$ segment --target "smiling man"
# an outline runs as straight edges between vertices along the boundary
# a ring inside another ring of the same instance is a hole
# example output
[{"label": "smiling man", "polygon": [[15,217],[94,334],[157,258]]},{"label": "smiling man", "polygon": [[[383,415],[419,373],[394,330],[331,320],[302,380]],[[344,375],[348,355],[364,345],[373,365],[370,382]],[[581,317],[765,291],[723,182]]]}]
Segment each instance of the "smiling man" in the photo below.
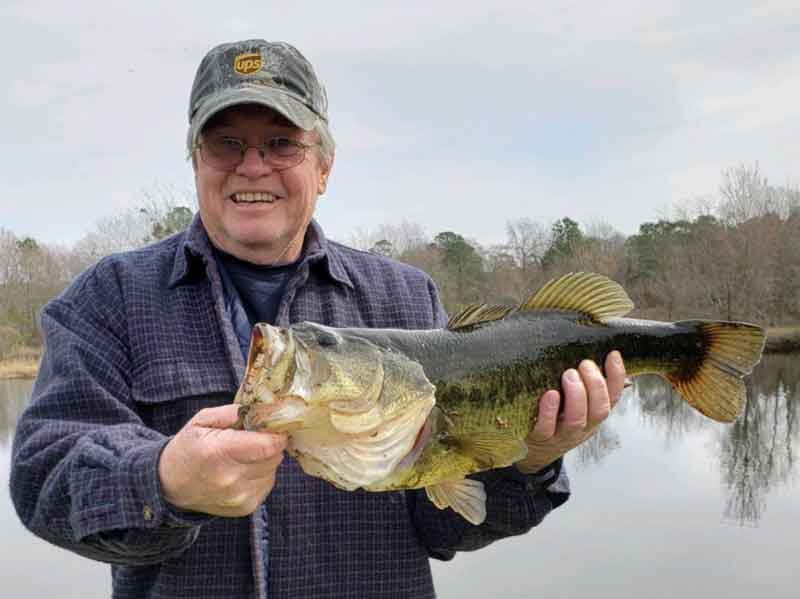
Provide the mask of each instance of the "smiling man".
[{"label": "smiling man", "polygon": [[295,461],[284,457],[284,436],[230,429],[238,414],[231,402],[242,376],[250,330],[256,321],[285,326],[305,319],[329,325],[420,329],[446,326],[446,316],[431,278],[412,267],[328,241],[313,216],[318,197],[326,190],[334,159],[325,92],[308,61],[289,44],[250,40],[216,46],[201,61],[190,97],[188,147],[195,172],[200,212],[188,230],[141,250],[108,257],[83,274],[42,312],[42,326],[46,349],[30,405],[19,421],[14,442],[11,491],[20,518],[36,535],[76,553],[112,564],[114,598],[357,598],[434,597],[429,558],[451,559],[457,551],[478,549],[498,539],[528,531],[568,498],[569,489],[560,456],[591,436],[621,394],[625,369],[616,351],[605,362],[606,379],[591,361],[563,373],[563,399],[555,389],[545,393],[523,463],[479,475],[487,489],[487,517],[475,527],[451,510],[438,510],[421,491],[373,493],[344,491],[304,474]]}]

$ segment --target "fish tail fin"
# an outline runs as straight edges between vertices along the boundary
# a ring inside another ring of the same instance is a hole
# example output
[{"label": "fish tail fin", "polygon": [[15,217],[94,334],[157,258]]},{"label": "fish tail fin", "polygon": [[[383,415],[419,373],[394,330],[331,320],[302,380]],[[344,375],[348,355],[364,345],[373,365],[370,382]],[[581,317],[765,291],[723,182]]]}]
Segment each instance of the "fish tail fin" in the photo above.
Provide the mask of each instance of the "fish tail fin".
[{"label": "fish tail fin", "polygon": [[746,323],[717,321],[681,321],[675,325],[697,328],[700,359],[692,368],[682,368],[665,375],[677,391],[689,404],[708,417],[721,422],[732,422],[741,413],[746,396],[746,389],[742,378],[750,373],[761,357],[765,339],[765,331],[760,327]]}]

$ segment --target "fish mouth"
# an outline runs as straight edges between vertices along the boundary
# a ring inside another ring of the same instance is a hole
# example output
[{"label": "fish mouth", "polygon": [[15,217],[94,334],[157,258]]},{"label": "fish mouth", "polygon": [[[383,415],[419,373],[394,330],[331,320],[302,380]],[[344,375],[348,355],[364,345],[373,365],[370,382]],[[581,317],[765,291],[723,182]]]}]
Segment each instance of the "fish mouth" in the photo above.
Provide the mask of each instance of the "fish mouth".
[{"label": "fish mouth", "polygon": [[309,401],[311,394],[311,368],[306,347],[295,340],[291,330],[279,328],[263,323],[257,323],[252,331],[245,378],[234,402],[247,407],[246,426],[247,430],[260,430],[272,432],[286,432],[301,427],[310,408]]}]

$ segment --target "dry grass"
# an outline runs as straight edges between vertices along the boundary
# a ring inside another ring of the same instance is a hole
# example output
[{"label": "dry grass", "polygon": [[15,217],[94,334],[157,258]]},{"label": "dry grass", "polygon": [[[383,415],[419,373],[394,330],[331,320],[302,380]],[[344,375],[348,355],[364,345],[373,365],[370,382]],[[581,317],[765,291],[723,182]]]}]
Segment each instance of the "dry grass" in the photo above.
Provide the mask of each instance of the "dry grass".
[{"label": "dry grass", "polygon": [[22,379],[35,378],[38,371],[39,361],[34,360],[10,359],[0,361],[0,379]]},{"label": "dry grass", "polygon": [[29,347],[22,347],[9,356],[0,360],[0,379],[22,379],[35,378],[38,371],[41,354],[41,349]]}]

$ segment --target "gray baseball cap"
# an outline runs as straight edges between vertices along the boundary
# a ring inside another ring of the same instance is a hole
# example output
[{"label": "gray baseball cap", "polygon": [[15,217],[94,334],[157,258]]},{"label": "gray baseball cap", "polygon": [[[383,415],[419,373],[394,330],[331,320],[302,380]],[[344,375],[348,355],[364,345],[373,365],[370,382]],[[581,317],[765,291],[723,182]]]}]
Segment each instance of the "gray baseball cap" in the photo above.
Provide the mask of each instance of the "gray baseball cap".
[{"label": "gray baseball cap", "polygon": [[207,121],[217,112],[237,104],[260,104],[276,110],[303,130],[311,130],[319,118],[327,123],[327,97],[323,86],[318,80],[311,64],[297,49],[287,43],[254,39],[218,45],[207,53],[198,67],[191,92],[189,107],[189,128],[187,143],[190,152],[195,145],[198,135]]}]

